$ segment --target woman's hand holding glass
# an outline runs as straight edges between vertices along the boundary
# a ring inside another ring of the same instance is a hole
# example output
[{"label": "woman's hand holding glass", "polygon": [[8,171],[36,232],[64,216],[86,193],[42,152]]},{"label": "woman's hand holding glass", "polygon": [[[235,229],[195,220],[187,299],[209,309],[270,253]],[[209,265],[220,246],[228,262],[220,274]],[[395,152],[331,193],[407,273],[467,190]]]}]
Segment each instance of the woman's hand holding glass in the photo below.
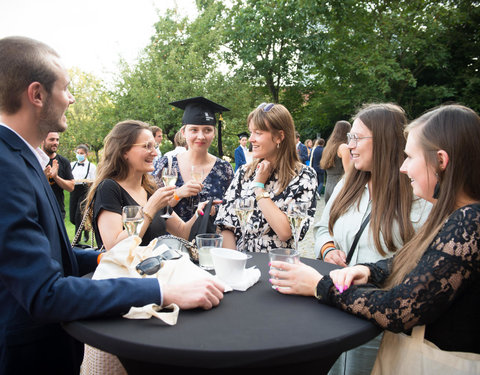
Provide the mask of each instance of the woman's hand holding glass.
[{"label": "woman's hand holding glass", "polygon": [[144,212],[152,218],[155,216],[158,211],[168,206],[169,201],[173,198],[175,191],[175,186],[168,186],[157,189],[154,193],[148,200],[144,207]]},{"label": "woman's hand holding glass", "polygon": [[280,293],[287,294],[294,294],[308,296],[315,296],[315,289],[318,283],[323,277],[320,273],[313,268],[303,263],[294,264],[278,261],[273,261],[269,263],[272,267],[269,273],[272,277],[269,282],[274,286],[284,288],[276,288]]}]

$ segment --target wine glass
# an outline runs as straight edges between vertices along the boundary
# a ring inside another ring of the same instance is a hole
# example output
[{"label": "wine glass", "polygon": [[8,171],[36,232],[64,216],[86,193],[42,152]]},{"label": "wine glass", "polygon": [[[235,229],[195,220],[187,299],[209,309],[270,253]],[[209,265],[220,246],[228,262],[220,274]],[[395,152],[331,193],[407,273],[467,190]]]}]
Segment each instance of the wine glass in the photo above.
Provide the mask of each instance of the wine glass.
[{"label": "wine glass", "polygon": [[291,228],[295,243],[295,250],[299,251],[298,250],[298,244],[299,238],[303,224],[308,215],[308,208],[309,204],[306,202],[301,202],[291,201],[288,206],[287,211],[287,216],[289,220]]},{"label": "wine glass", "polygon": [[193,181],[202,183],[201,182],[203,181],[203,167],[199,166],[192,165],[191,168],[191,177]]},{"label": "wine glass", "polygon": [[255,200],[251,195],[246,197],[240,197],[234,201],[234,209],[240,223],[240,227],[242,234],[242,247],[241,251],[246,253],[247,249],[245,239],[245,233],[246,227],[253,213],[254,209],[254,204]]},{"label": "wine glass", "polygon": [[[177,169],[171,166],[166,166],[168,167],[163,168],[161,173],[161,177],[164,184],[164,186],[175,186],[177,179]],[[161,217],[165,218],[169,218],[172,216],[169,214],[170,208],[168,204],[167,205],[165,214],[161,215]]]},{"label": "wine glass", "polygon": [[125,227],[129,236],[134,236],[132,235],[138,236],[140,232],[143,225],[144,220],[144,216],[143,211],[141,206],[135,205],[131,205],[122,207],[122,219]]},{"label": "wine glass", "polygon": [[[191,168],[191,180],[201,183],[203,180],[204,176],[203,171],[203,167],[199,166],[192,165]],[[189,200],[190,200],[190,205],[193,210],[194,204],[194,197],[196,196],[191,196]]]}]

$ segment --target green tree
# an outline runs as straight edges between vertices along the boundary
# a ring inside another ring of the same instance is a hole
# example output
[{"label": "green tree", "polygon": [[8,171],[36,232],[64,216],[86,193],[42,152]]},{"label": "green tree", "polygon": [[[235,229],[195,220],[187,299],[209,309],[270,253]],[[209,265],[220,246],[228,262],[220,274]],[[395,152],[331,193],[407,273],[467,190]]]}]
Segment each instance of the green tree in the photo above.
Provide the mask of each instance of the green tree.
[{"label": "green tree", "polygon": [[282,89],[295,84],[299,81],[304,73],[302,69],[302,57],[310,33],[311,23],[311,12],[312,6],[308,2],[293,0],[282,0],[278,1],[264,0],[235,0],[226,20],[228,26],[225,31],[226,59],[233,69],[254,85],[260,85],[267,88],[272,101],[278,104],[280,95]]},{"label": "green tree", "polygon": [[68,108],[67,115],[68,128],[61,138],[60,145],[60,153],[71,160],[74,160],[74,150],[77,145],[81,143],[87,144],[94,153],[96,161],[98,161],[98,152],[103,146],[103,139],[112,127],[111,116],[114,107],[109,94],[102,81],[92,74],[83,72],[77,68],[71,68],[69,72],[71,80],[69,88],[75,99],[75,103]]}]

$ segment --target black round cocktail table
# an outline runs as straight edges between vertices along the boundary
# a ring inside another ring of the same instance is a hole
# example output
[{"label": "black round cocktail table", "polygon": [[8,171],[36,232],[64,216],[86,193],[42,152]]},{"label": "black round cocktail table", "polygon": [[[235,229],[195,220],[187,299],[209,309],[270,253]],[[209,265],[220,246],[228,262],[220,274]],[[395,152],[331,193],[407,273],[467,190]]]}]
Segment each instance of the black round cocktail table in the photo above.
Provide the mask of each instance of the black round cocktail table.
[{"label": "black round cocktail table", "polygon": [[[64,328],[68,333],[80,341],[107,352],[117,355],[129,374],[192,370],[197,373],[231,373],[237,370],[259,369],[272,370],[283,373],[289,371],[314,370],[317,374],[326,373],[341,353],[364,343],[378,335],[381,331],[371,323],[339,310],[322,304],[312,297],[282,295],[271,288],[268,271],[268,255],[263,253],[250,253],[254,256],[248,261],[247,268],[256,265],[262,273],[259,282],[244,292],[235,291],[226,293],[219,306],[207,311],[198,309],[181,311],[176,325],[170,326],[155,318],[147,320],[130,320],[121,317],[83,320],[65,323]],[[313,259],[303,258],[300,260],[325,274],[336,266]]]}]

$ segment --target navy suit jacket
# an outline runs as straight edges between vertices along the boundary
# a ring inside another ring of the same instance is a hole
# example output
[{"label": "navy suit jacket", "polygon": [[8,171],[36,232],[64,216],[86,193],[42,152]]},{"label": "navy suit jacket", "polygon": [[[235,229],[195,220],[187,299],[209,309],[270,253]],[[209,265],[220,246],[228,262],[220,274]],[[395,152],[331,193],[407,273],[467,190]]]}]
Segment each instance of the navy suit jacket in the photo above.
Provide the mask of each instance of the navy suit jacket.
[{"label": "navy suit jacket", "polygon": [[78,276],[93,271],[96,264],[97,252],[85,250],[76,251],[72,250],[61,215],[59,206],[36,157],[22,139],[8,128],[0,125],[0,174],[2,178],[0,191],[0,374],[46,373],[53,374],[69,374],[78,373],[83,354],[83,345],[69,336],[61,327],[60,322],[96,316],[119,315],[127,312],[131,306],[141,306],[151,303],[159,303],[160,299],[157,279],[128,279],[92,280]]},{"label": "navy suit jacket", "polygon": [[246,160],[245,153],[242,147],[240,146],[238,146],[235,150],[234,156],[235,160],[235,171],[242,165],[246,164]]},{"label": "navy suit jacket", "polygon": [[301,162],[304,164],[309,160],[308,154],[308,150],[306,146],[302,143],[300,142],[299,146],[297,147],[297,151]]}]

